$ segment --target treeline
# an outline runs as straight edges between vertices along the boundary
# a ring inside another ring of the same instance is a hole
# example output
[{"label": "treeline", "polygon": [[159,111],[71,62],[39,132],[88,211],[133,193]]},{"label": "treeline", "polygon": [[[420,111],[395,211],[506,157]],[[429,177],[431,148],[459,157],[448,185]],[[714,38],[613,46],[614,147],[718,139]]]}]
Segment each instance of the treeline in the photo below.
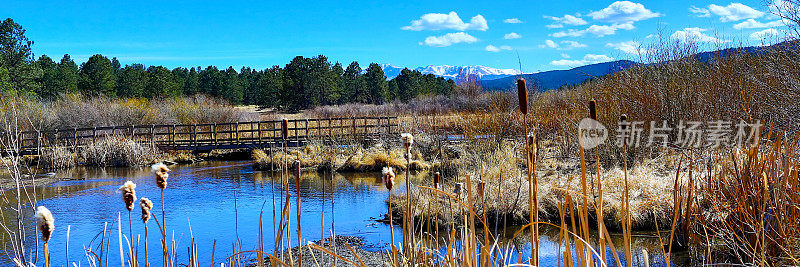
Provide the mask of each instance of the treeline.
[{"label": "treeline", "polygon": [[3,91],[31,94],[44,99],[55,99],[67,94],[78,92],[85,95],[130,98],[159,98],[198,94],[205,94],[226,100],[234,104],[244,104],[278,108],[289,111],[296,111],[317,106],[350,103],[364,103],[379,104],[396,100],[407,101],[421,95],[449,95],[454,91],[455,83],[451,80],[406,69],[394,79],[387,81],[380,64],[372,63],[365,70],[355,61],[344,67],[340,62],[332,62],[323,55],[310,58],[298,56],[283,67],[277,66],[262,70],[245,67],[237,70],[232,67],[220,69],[214,66],[169,69],[162,66],[146,66],[142,64],[133,64],[122,66],[116,58],[109,58],[100,54],[92,56],[79,66],[67,53],[57,62],[45,55],[35,59],[31,50],[32,42],[24,36],[25,30],[11,19],[6,19],[0,26],[0,86]]}]

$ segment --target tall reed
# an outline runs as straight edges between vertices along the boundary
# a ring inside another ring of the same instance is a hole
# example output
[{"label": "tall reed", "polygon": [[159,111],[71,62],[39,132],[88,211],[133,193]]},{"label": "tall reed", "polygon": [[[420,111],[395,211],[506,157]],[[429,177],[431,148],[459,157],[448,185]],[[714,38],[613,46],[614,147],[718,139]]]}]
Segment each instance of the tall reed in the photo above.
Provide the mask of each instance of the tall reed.
[{"label": "tall reed", "polygon": [[384,167],[382,171],[382,181],[385,187],[388,191],[387,199],[388,215],[390,231],[390,235],[391,245],[390,244],[391,253],[390,255],[392,264],[398,265],[399,260],[398,258],[396,245],[394,239],[394,229],[393,212],[391,207],[392,203],[391,199],[392,197],[392,189],[394,185],[395,174],[392,167]]},{"label": "tall reed", "polygon": [[535,139],[528,129],[528,92],[526,82],[524,78],[519,78],[516,83],[519,105],[519,109],[522,114],[525,139],[525,153],[527,173],[529,188],[528,205],[529,203],[529,219],[532,224],[530,234],[531,245],[532,251],[529,264],[538,266],[539,244],[538,236],[539,232],[538,225],[538,197],[535,193],[537,188],[535,174],[533,173],[534,163],[535,160],[530,147],[535,145],[531,141]]},{"label": "tall reed", "polygon": [[134,209],[136,200],[137,199],[135,190],[136,184],[131,181],[127,181],[118,189],[122,194],[122,199],[125,204],[128,211],[129,223],[129,237],[130,241],[128,249],[129,249],[129,259],[132,266],[136,266],[136,258],[134,254],[133,240],[132,227],[132,210]]},{"label": "tall reed", "polygon": [[167,239],[166,235],[167,231],[167,227],[165,219],[165,204],[164,191],[167,185],[167,181],[169,177],[170,170],[167,166],[162,163],[158,163],[151,166],[151,170],[154,174],[156,180],[156,184],[160,191],[162,211],[162,216],[161,225],[160,229],[162,234],[161,245],[162,245],[163,261],[164,267],[169,266],[169,249],[167,243]]},{"label": "tall reed", "polygon": [[145,243],[144,241],[145,249],[145,267],[150,267],[149,259],[148,236],[148,229],[147,224],[150,219],[151,215],[151,211],[153,207],[152,201],[144,197],[140,199],[140,206],[142,215],[141,219],[144,225],[144,229],[145,233],[144,235]]}]

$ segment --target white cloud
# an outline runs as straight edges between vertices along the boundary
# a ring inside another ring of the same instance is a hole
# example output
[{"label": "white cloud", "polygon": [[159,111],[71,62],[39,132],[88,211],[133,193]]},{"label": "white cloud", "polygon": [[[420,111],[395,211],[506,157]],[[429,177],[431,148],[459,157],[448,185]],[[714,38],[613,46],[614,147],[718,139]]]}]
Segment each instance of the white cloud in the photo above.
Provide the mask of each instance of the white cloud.
[{"label": "white cloud", "polygon": [[713,4],[708,6],[708,11],[712,14],[720,16],[720,21],[725,22],[742,20],[743,19],[758,18],[764,15],[764,12],[759,11],[752,8],[746,5],[739,3],[732,3],[727,6],[721,6]]},{"label": "white cloud", "polygon": [[559,48],[559,45],[555,42],[551,40],[547,39],[544,44],[538,46],[542,48],[548,47],[551,48]]},{"label": "white cloud", "polygon": [[546,26],[548,28],[562,28],[566,25],[571,25],[576,26],[588,24],[586,21],[581,18],[579,14],[575,16],[567,14],[562,17],[558,17],[550,16],[545,15],[544,18],[549,19],[554,21],[554,23]]},{"label": "white cloud", "polygon": [[489,28],[486,19],[481,15],[477,15],[471,18],[470,22],[468,23],[463,22],[456,12],[451,11],[449,14],[437,13],[431,13],[425,14],[418,20],[413,20],[409,26],[402,27],[403,30],[421,31],[424,30],[442,30],[449,29],[461,31],[470,30],[478,30],[485,31]]},{"label": "white cloud", "polygon": [[504,23],[515,24],[523,23],[524,22],[517,18],[508,18],[510,19],[506,19],[503,21]]},{"label": "white cloud", "polygon": [[606,25],[592,25],[584,30],[576,30],[570,29],[566,31],[557,32],[552,34],[552,36],[557,38],[566,37],[579,37],[583,36],[588,33],[600,37],[616,34],[616,31],[620,29],[627,30],[631,30],[635,28],[631,22],[627,22],[629,23]]},{"label": "white cloud", "polygon": [[576,41],[571,41],[568,40],[560,42],[565,45],[567,49],[576,48],[584,48],[588,46],[584,44],[582,44]]},{"label": "white cloud", "polygon": [[594,20],[615,23],[626,23],[639,21],[662,16],[662,14],[653,12],[645,7],[641,4],[628,1],[617,1],[602,10],[592,12],[587,15],[591,16]]},{"label": "white cloud", "polygon": [[586,54],[583,58],[584,59],[576,60],[563,59],[559,60],[551,61],[550,65],[569,67],[576,67],[585,65],[598,63],[611,61],[615,59],[605,55]]},{"label": "white cloud", "polygon": [[695,6],[691,6],[689,10],[693,13],[696,14],[697,17],[710,17],[711,15],[709,10],[705,8],[699,8]]},{"label": "white cloud", "polygon": [[658,37],[661,37],[658,35],[654,34],[650,34],[645,37],[647,39]]},{"label": "white cloud", "polygon": [[646,53],[646,49],[642,49],[640,44],[636,41],[623,41],[625,42],[615,43],[608,43],[607,42],[606,47],[610,47],[623,52],[626,53],[636,55],[643,55]]},{"label": "white cloud", "polygon": [[459,32],[455,33],[449,33],[442,36],[430,36],[425,39],[424,42],[421,42],[420,45],[425,45],[435,47],[444,47],[459,43],[473,43],[478,41],[478,39],[464,32]]},{"label": "white cloud", "polygon": [[555,42],[551,40],[546,40],[544,44],[538,46],[541,48],[551,48],[561,50],[570,50],[576,48],[583,48],[587,47],[587,45],[580,43],[576,41],[564,40],[566,41],[561,41],[560,44]]},{"label": "white cloud", "polygon": [[721,43],[730,42],[730,40],[725,40],[719,39],[715,37],[710,36],[704,33],[707,29],[695,27],[691,28],[685,28],[682,30],[677,31],[671,35],[671,38],[684,42],[689,42],[712,43]]},{"label": "white cloud", "polygon": [[512,32],[504,35],[504,39],[518,39],[522,37],[522,36],[514,32]]},{"label": "white cloud", "polygon": [[511,50],[513,49],[509,46],[505,45],[498,47],[491,45],[487,45],[485,48],[486,51],[493,52],[499,52],[503,50]]},{"label": "white cloud", "polygon": [[561,57],[564,58],[566,58],[567,59],[571,57],[569,55],[565,53],[561,53]]},{"label": "white cloud", "polygon": [[771,29],[767,29],[760,31],[755,32],[750,35],[750,39],[755,40],[762,40],[772,38],[776,38],[774,37],[778,36],[778,32],[776,29],[770,28]]},{"label": "white cloud", "polygon": [[579,30],[570,29],[567,31],[565,31],[557,32],[550,35],[557,38],[566,37],[579,37],[583,36],[586,32],[586,30]]},{"label": "white cloud", "polygon": [[788,25],[788,23],[783,21],[784,20],[778,20],[765,23],[760,22],[755,20],[756,19],[748,19],[744,21],[736,24],[732,27],[737,30],[746,29],[765,28],[778,27]]}]

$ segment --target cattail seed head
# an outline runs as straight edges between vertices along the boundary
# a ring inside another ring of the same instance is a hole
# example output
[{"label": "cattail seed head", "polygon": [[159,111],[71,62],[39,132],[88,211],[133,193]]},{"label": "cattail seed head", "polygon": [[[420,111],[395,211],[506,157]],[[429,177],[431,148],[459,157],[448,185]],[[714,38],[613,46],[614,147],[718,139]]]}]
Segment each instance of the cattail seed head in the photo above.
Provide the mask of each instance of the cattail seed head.
[{"label": "cattail seed head", "polygon": [[528,114],[528,95],[526,82],[524,78],[519,78],[516,83],[517,87],[518,95],[520,111],[524,114]]},{"label": "cattail seed head", "polygon": [[460,196],[460,195],[462,192],[463,183],[459,182],[457,183],[455,183],[453,192],[456,196]]},{"label": "cattail seed head", "polygon": [[485,187],[486,183],[484,181],[480,181],[478,184],[477,191],[479,197],[483,198],[484,196],[485,191]]},{"label": "cattail seed head", "polygon": [[392,167],[384,167],[382,170],[382,179],[385,186],[388,190],[391,190],[394,184],[395,173],[394,172]]},{"label": "cattail seed head", "polygon": [[597,120],[596,105],[596,101],[593,99],[589,101],[589,110],[590,118],[593,120]]},{"label": "cattail seed head", "polygon": [[287,140],[288,138],[288,128],[289,123],[287,118],[283,118],[281,122],[281,131],[283,140]]},{"label": "cattail seed head", "polygon": [[529,147],[529,151],[530,153],[535,155],[538,148],[536,144],[536,137],[535,133],[529,133],[527,136],[527,140]]},{"label": "cattail seed head", "polygon": [[170,170],[167,166],[162,163],[158,163],[151,166],[151,170],[154,174],[155,175],[157,187],[161,189],[165,189],[167,185],[167,180],[169,176],[168,172],[170,172]]},{"label": "cattail seed head", "polygon": [[131,181],[126,181],[119,189],[119,190],[122,194],[123,200],[125,202],[127,210],[131,211],[133,210],[136,199],[136,194],[135,192],[136,184]]},{"label": "cattail seed head", "polygon": [[434,188],[438,188],[438,186],[440,182],[440,172],[435,172],[434,175]]},{"label": "cattail seed head", "polygon": [[402,133],[401,136],[401,140],[404,147],[406,149],[410,148],[413,144],[414,142],[414,138],[412,134],[410,133]]},{"label": "cattail seed head", "polygon": [[54,218],[51,212],[47,208],[43,206],[39,206],[36,210],[35,216],[37,227],[42,234],[42,240],[47,243],[51,237],[53,232],[55,228],[54,223]]},{"label": "cattail seed head", "polygon": [[620,117],[620,122],[622,123],[621,127],[623,130],[627,128],[626,127],[625,123],[627,120],[627,116],[626,114],[622,114]]},{"label": "cattail seed head", "polygon": [[147,198],[144,197],[140,199],[140,205],[142,213],[142,222],[146,224],[149,220],[151,216],[151,212],[150,212],[153,207],[153,205],[152,201]]}]

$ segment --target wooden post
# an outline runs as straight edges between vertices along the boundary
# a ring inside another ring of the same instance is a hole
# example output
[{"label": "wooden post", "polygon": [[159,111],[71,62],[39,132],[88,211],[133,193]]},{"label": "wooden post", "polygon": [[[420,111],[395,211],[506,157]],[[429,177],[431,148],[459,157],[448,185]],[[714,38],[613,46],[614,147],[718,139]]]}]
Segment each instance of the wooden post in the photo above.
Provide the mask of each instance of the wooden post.
[{"label": "wooden post", "polygon": [[235,131],[236,140],[237,146],[240,140],[239,129],[239,122],[236,122],[235,124],[235,128],[234,133]]},{"label": "wooden post", "polygon": [[92,137],[92,141],[94,144],[97,140],[97,127],[93,127]]},{"label": "wooden post", "polygon": [[212,135],[213,141],[215,148],[218,146],[218,139],[217,128],[217,124],[215,123],[213,123],[212,128]]},{"label": "wooden post", "polygon": [[191,141],[192,139],[192,144],[194,147],[195,149],[197,146],[197,128],[196,124],[193,124],[192,127],[192,136]]},{"label": "wooden post", "polygon": [[259,147],[261,147],[263,148],[262,138],[261,121],[258,121],[257,124],[258,143]]},{"label": "wooden post", "polygon": [[73,151],[75,151],[77,150],[78,140],[77,128],[74,128],[73,143]]},{"label": "wooden post", "polygon": [[173,150],[175,147],[175,140],[176,130],[176,126],[177,125],[173,124],[171,129],[170,142],[173,147]]},{"label": "wooden post", "polygon": [[321,119],[316,119],[317,127],[317,139],[322,140],[321,121],[322,123]]},{"label": "wooden post", "polygon": [[155,146],[155,125],[151,125],[150,133],[151,135],[151,145],[154,146]]},{"label": "wooden post", "polygon": [[306,118],[304,122],[305,124],[305,139],[308,140],[309,138],[309,120],[307,119]]}]

